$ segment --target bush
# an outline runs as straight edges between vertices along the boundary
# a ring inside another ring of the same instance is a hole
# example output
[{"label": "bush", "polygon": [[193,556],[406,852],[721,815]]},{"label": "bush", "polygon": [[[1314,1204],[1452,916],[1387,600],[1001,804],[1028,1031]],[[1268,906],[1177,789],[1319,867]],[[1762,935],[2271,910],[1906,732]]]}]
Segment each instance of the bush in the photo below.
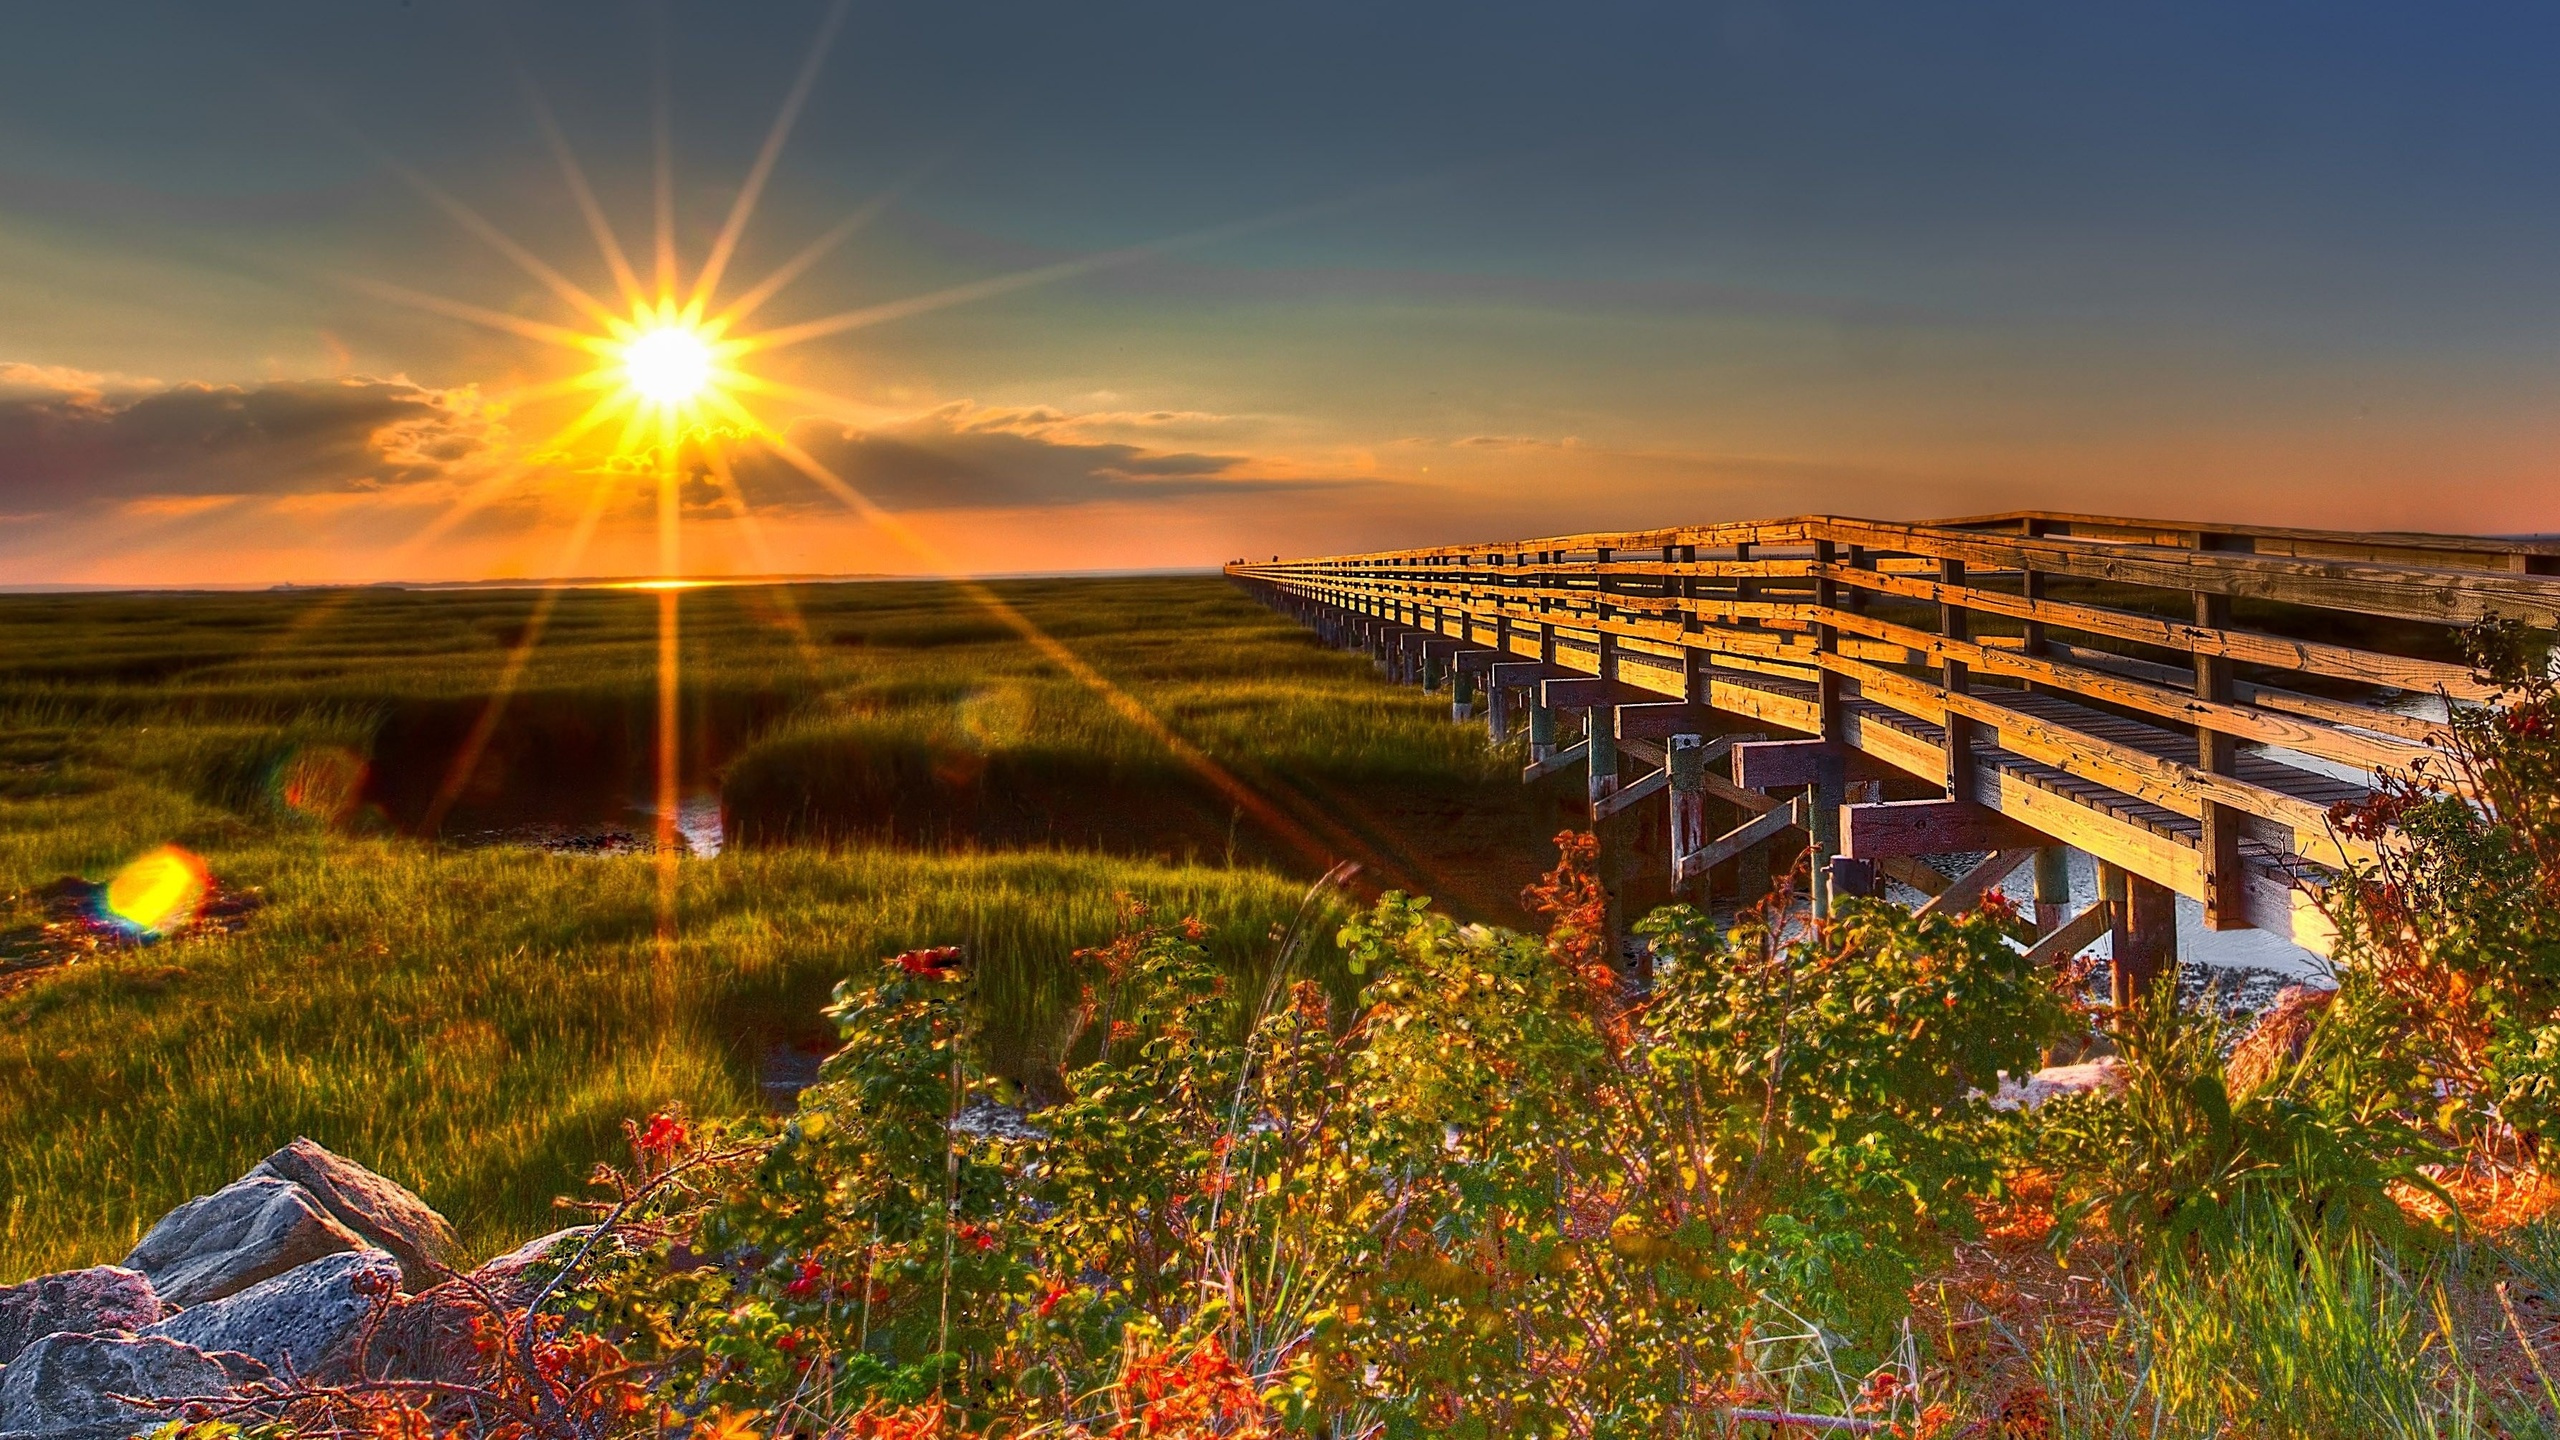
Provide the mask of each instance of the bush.
[{"label": "bush", "polygon": [[[1260,996],[1235,995],[1192,922],[1165,925],[1133,908],[1120,939],[1080,956],[1086,980],[1060,1101],[1020,1119],[985,1103],[1012,1095],[978,1046],[968,971],[954,951],[909,952],[838,992],[844,1047],[754,1168],[664,1214],[661,1243],[635,1251],[594,1291],[589,1314],[641,1363],[664,1367],[663,1393],[811,1427],[918,1401],[956,1423],[1101,1431],[1170,1396],[1222,1434],[1276,1422],[1342,1434],[1691,1433],[1738,1405],[1814,1399],[1890,1415],[1918,1376],[1863,1388],[1853,1376],[1890,1359],[1909,1277],[1974,1224],[1969,1201],[1994,1189],[2013,1126],[1980,1098],[2062,1024],[2061,1000],[2003,939],[1999,915],[1915,918],[1883,903],[1848,904],[1832,923],[1792,933],[1755,918],[1729,942],[1685,908],[1648,922],[1661,977],[1651,997],[1627,1000],[1585,931],[1586,849],[1576,844],[1541,894],[1560,923],[1545,939],[1459,924],[1395,893],[1344,927],[1342,945],[1371,980],[1351,1015],[1283,966]],[[1820,1362],[1789,1370],[1783,1335]]]},{"label": "bush", "polygon": [[2530,1150],[2560,1119],[2560,697],[2544,640],[2519,626],[2492,622],[2472,632],[2469,645],[2482,681],[2496,689],[2496,704],[2455,709],[2440,761],[2386,779],[2373,802],[2339,810],[2333,818],[2343,831],[2376,843],[2381,859],[2343,878],[2331,892],[2341,981],[2339,1021],[2390,1043],[2407,1068],[2381,1082],[2410,1096],[2442,1095],[2438,1121],[2457,1135],[2492,1146],[2512,1136]]},{"label": "bush", "polygon": [[2405,1219],[2390,1190],[2395,1182],[2434,1189],[2420,1165],[2444,1158],[2394,1106],[2399,1096],[2372,1084],[2361,1047],[2343,1043],[2335,1007],[2313,1026],[2298,1057],[2277,1057],[2253,1075],[2236,1075],[2224,1059],[2230,1035],[2215,1016],[2178,1007],[2171,976],[2149,1002],[2114,1018],[2110,1032],[2121,1054],[2122,1094],[2092,1092],[2050,1100],[2039,1112],[2038,1146],[2046,1168],[2063,1179],[2054,1238],[2058,1249],[2092,1221],[2116,1238],[2153,1249],[2189,1251],[2234,1240],[2248,1216],[2275,1212],[2319,1227],[2398,1235]]}]

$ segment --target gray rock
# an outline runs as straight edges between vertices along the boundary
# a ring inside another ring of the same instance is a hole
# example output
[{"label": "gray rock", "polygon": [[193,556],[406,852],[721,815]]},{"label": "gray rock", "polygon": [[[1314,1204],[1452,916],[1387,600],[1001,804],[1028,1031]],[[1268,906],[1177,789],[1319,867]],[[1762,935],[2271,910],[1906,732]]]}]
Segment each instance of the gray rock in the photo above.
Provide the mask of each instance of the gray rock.
[{"label": "gray rock", "polygon": [[274,1177],[300,1185],[341,1225],[399,1260],[409,1289],[425,1289],[446,1279],[458,1255],[455,1236],[447,1220],[406,1187],[304,1138],[299,1138],[265,1158],[249,1175]]},{"label": "gray rock", "polygon": [[996,1139],[1014,1142],[1026,1142],[1046,1138],[1047,1132],[1032,1124],[1022,1109],[1000,1104],[993,1100],[981,1098],[953,1118],[947,1126],[950,1133],[974,1139]]},{"label": "gray rock", "polygon": [[328,1255],[232,1295],[187,1310],[144,1331],[208,1351],[230,1351],[248,1355],[272,1371],[326,1381],[344,1377],[358,1333],[371,1313],[396,1295],[400,1273],[396,1258],[369,1249]]},{"label": "gray rock", "polygon": [[164,1303],[176,1306],[198,1305],[227,1296],[328,1254],[365,1248],[362,1239],[332,1218],[318,1200],[298,1185],[275,1177],[253,1175],[210,1195],[186,1202],[163,1217],[122,1263],[147,1275]]},{"label": "gray rock", "polygon": [[482,1264],[468,1277],[509,1307],[529,1304],[542,1286],[530,1272],[547,1260],[567,1261],[594,1227],[576,1226],[550,1232]]},{"label": "gray rock", "polygon": [[366,1378],[436,1381],[453,1385],[484,1381],[488,1367],[475,1332],[481,1322],[502,1323],[500,1315],[526,1307],[541,1289],[540,1263],[549,1258],[567,1259],[589,1227],[573,1227],[548,1234],[484,1264],[464,1279],[460,1277],[399,1300],[387,1312],[365,1353]]},{"label": "gray rock", "polygon": [[174,1411],[125,1404],[117,1395],[171,1400],[219,1398],[243,1383],[269,1378],[263,1366],[243,1355],[211,1353],[170,1339],[112,1331],[93,1334],[55,1334],[38,1339],[0,1373],[0,1440],[121,1440],[176,1418]]},{"label": "gray rock", "polygon": [[159,1321],[166,1312],[148,1277],[137,1271],[114,1266],[102,1266],[40,1277],[0,1290],[0,1366],[5,1366],[33,1342],[53,1333],[140,1329]]},{"label": "gray rock", "polygon": [[2092,1093],[2111,1094],[2122,1092],[2127,1082],[2119,1059],[2108,1055],[2092,1061],[2045,1068],[2023,1080],[2003,1075],[1998,1093],[1989,1100],[1994,1108],[2005,1110],[2034,1110],[2046,1101],[2061,1096]]}]

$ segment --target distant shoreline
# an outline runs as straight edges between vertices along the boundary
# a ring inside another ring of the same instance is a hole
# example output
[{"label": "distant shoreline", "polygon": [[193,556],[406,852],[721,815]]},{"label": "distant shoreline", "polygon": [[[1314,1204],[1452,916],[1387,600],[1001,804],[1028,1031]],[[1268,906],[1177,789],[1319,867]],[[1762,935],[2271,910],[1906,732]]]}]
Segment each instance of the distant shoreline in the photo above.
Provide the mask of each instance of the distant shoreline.
[{"label": "distant shoreline", "polygon": [[[552,589],[644,589],[661,584],[655,576],[595,576],[560,580],[525,578],[466,580],[428,580],[151,585],[65,582],[0,582],[0,595],[113,594],[152,594],[156,595],[289,593],[358,590],[411,591],[515,591]],[[745,586],[982,581],[1214,575],[1222,572],[1217,565],[1115,569],[991,572],[950,575],[914,574],[804,574],[684,577],[676,588],[728,588]]]}]

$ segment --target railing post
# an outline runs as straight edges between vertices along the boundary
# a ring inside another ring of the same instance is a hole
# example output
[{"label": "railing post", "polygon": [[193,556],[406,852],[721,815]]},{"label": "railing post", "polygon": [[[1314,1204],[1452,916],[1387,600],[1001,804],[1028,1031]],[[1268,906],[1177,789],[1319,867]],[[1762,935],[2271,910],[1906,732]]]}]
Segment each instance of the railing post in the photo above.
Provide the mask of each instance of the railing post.
[{"label": "railing post", "polygon": [[[1970,717],[1957,714],[1951,706],[1944,718],[1946,788],[1950,799],[1973,800],[1973,743],[1976,726]],[[1970,640],[1970,612],[1950,593],[1943,593],[1940,609],[1940,632],[1951,643]],[[1950,655],[1942,659],[1941,687],[1952,696],[1969,692],[1969,664]],[[1940,560],[1940,581],[1946,592],[1960,591],[1966,584],[1966,566],[1962,560],[1944,559]]]},{"label": "railing post", "polygon": [[[1818,919],[1831,914],[1831,862],[1840,852],[1840,810],[1846,799],[1846,764],[1841,752],[1843,701],[1841,676],[1826,664],[1816,673],[1817,719],[1820,737],[1834,743],[1825,749],[1816,766],[1816,779],[1810,796],[1813,813],[1810,819],[1812,850],[1808,879],[1812,912]],[[1825,616],[1836,605],[1838,585],[1826,573],[1836,557],[1836,543],[1825,538],[1814,542],[1818,566],[1814,597],[1818,612]],[[1838,653],[1838,630],[1825,619],[1817,618],[1815,629],[1818,650],[1826,657]]]},{"label": "railing post", "polygon": [[[2239,845],[2242,815],[2231,808],[2208,800],[2202,805],[2200,844],[2204,873],[2203,913],[2207,928],[2215,930],[2245,928],[2245,890]],[[2207,654],[2201,646],[2193,652],[2194,693],[2199,700],[2227,704],[2235,702],[2234,664],[2227,656]],[[2198,768],[2209,774],[2230,776],[2235,768],[2236,748],[2234,737],[2198,723]],[[2231,603],[2228,595],[2193,592],[2194,620],[2199,629],[2220,632],[2231,627]],[[2204,536],[2201,549],[2226,549],[2228,537]]]}]

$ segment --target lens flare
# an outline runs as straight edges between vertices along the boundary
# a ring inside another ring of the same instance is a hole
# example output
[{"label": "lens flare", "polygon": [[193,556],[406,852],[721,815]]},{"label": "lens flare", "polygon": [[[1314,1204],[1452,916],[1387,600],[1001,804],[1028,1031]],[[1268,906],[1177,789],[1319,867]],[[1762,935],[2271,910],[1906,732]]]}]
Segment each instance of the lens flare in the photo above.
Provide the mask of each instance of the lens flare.
[{"label": "lens flare", "polygon": [[284,809],[326,825],[343,821],[357,809],[368,770],[362,758],[342,747],[306,747],[288,758],[275,772],[275,796]]},{"label": "lens flare", "polygon": [[129,862],[110,880],[104,896],[108,916],[132,930],[149,935],[166,935],[184,927],[196,918],[210,888],[210,874],[204,863],[192,853],[174,846],[162,846]]},{"label": "lens flare", "polygon": [[679,323],[645,329],[623,344],[621,355],[624,382],[642,401],[667,410],[684,406],[700,397],[713,383],[715,364],[714,348],[705,336],[693,327]]}]

